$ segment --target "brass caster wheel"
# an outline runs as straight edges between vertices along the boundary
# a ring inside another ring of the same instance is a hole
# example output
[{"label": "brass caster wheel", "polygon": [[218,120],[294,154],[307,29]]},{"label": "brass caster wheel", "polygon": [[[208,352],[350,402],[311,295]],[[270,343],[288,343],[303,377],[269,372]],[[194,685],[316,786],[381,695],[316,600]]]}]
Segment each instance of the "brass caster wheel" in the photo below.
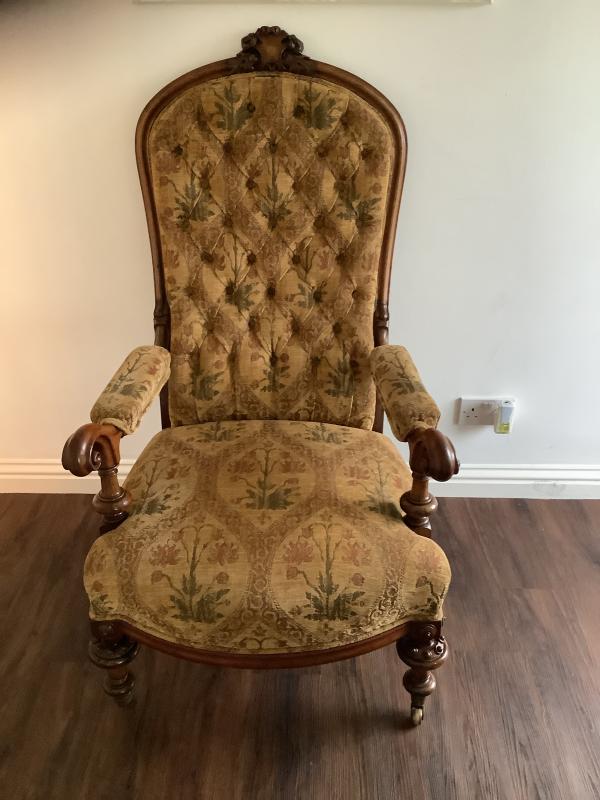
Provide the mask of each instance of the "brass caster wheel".
[{"label": "brass caster wheel", "polygon": [[423,708],[411,707],[411,721],[414,726],[418,726],[422,723],[423,717]]}]

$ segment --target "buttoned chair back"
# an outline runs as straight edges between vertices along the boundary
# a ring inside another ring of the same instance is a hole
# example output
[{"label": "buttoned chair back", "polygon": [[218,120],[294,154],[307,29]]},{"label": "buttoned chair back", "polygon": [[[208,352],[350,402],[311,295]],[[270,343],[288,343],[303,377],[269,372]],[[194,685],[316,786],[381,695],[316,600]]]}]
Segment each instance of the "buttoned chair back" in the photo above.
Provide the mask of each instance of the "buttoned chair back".
[{"label": "buttoned chair back", "polygon": [[301,42],[276,28],[263,28],[245,40],[239,56],[190,72],[161,91],[145,109],[137,129],[137,151],[153,249],[156,292],[156,341],[171,351],[171,375],[162,400],[163,426],[235,419],[279,419],[320,421],[362,428],[382,427],[368,360],[372,348],[387,339],[387,299],[392,248],[405,164],[405,133],[400,117],[387,100],[368,84],[344,71],[303,57]]}]

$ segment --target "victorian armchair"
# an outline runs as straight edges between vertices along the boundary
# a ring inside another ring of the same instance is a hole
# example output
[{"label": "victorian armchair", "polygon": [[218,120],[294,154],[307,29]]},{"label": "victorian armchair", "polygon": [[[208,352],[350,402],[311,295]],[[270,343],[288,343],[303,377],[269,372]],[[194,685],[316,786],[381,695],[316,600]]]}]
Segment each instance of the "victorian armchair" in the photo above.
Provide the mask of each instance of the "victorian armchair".
[{"label": "victorian armchair", "polygon": [[[102,484],[93,504],[104,520],[85,563],[84,580],[90,604],[92,662],[106,670],[105,690],[123,705],[131,699],[134,682],[128,666],[141,644],[197,662],[251,668],[297,667],[349,658],[395,642],[399,656],[409,667],[403,682],[411,696],[413,724],[421,722],[425,698],[435,689],[434,671],[447,659],[447,645],[441,633],[443,603],[451,577],[447,558],[430,537],[429,517],[436,507],[427,479],[448,480],[458,469],[453,446],[436,428],[439,414],[405,348],[387,345],[389,284],[393,244],[406,162],[406,135],[400,115],[378,91],[354,75],[302,55],[302,42],[274,26],[244,37],[238,56],[197,69],[170,83],[148,103],[137,126],[136,151],[151,240],[155,288],[155,345],[137,348],[127,357],[92,408],[91,421],[68,438],[62,465],[78,476],[97,470]],[[117,475],[120,437],[134,432],[144,412],[160,392],[162,429],[145,448],[121,488]],[[396,438],[410,444],[410,470],[382,431],[384,407]]]}]

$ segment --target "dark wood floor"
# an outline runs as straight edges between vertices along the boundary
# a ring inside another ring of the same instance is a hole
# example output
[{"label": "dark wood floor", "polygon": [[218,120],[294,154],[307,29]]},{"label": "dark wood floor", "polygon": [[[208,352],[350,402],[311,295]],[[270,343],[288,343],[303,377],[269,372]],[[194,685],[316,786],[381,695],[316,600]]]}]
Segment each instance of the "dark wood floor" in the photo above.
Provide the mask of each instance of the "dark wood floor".
[{"label": "dark wood floor", "polygon": [[94,535],[95,520],[86,496],[0,495],[0,663],[0,797],[7,800],[102,800],[309,799],[520,800],[531,798],[569,800],[600,798],[600,501],[442,500],[435,536],[448,553],[455,573],[446,609],[451,661],[438,673],[439,689],[429,703],[423,726],[414,730],[406,725],[408,702],[401,683],[402,669],[393,647],[350,661],[311,669],[282,672],[236,671],[192,665],[146,651],[137,659],[138,699],[134,708],[120,709],[101,693],[97,671],[86,661],[86,603],[81,585],[82,562]]}]

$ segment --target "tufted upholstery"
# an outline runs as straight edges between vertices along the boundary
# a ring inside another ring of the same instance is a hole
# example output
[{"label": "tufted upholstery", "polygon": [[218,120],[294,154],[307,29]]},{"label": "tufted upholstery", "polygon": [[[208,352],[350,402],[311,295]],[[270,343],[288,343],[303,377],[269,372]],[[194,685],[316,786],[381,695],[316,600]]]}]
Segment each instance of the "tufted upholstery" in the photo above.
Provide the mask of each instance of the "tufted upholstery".
[{"label": "tufted upholstery", "polygon": [[94,620],[120,618],[162,639],[214,651],[275,653],[325,649],[369,638],[409,619],[440,620],[450,578],[450,569],[443,551],[430,539],[415,534],[403,524],[397,498],[410,484],[410,473],[392,442],[380,434],[348,427],[296,421],[228,421],[165,429],[155,436],[135,464],[125,484],[132,496],[132,514],[117,530],[96,540],[86,560],[85,581]]},{"label": "tufted upholstery", "polygon": [[173,426],[223,419],[289,419],[322,421],[369,429],[374,421],[375,390],[367,360],[373,345],[372,318],[393,145],[390,129],[377,112],[357,95],[323,79],[276,73],[253,73],[221,78],[185,90],[160,112],[150,131],[148,149],[171,318],[171,377],[169,383],[170,416]]}]

